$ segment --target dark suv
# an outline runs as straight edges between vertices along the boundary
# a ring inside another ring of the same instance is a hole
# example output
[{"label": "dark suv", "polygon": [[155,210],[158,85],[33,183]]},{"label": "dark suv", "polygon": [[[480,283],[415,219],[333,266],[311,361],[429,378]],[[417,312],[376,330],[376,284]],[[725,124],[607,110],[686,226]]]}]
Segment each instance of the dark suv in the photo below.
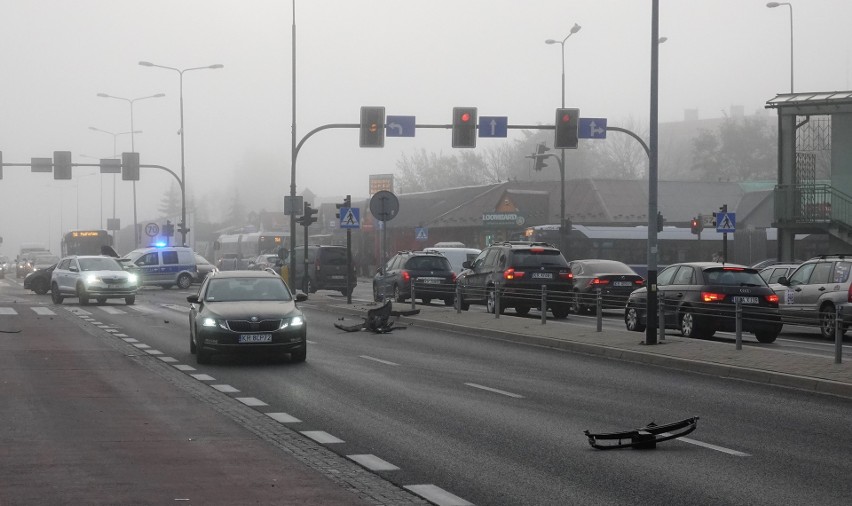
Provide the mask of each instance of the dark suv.
[{"label": "dark suv", "polygon": [[424,304],[429,304],[432,299],[442,299],[447,306],[453,305],[455,300],[455,284],[456,276],[448,259],[440,253],[436,252],[414,251],[403,251],[398,253],[387,262],[384,267],[378,269],[373,280],[373,292],[375,301],[380,301],[391,295],[396,302],[403,302],[411,297],[411,287],[414,283],[414,298],[421,299]]},{"label": "dark suv", "polygon": [[[314,293],[319,290],[331,290],[340,291],[345,297],[347,285],[346,273],[347,261],[347,248],[342,246],[331,246],[316,245],[307,247],[308,257],[308,264],[307,276],[305,272],[305,250],[304,246],[296,248],[295,254],[296,260],[296,269],[295,286],[307,293]],[[357,284],[357,278],[355,266],[353,261],[349,291],[353,290]],[[285,257],[283,266],[289,269],[289,259]]]},{"label": "dark suv", "polygon": [[519,315],[527,314],[531,308],[541,306],[542,287],[546,286],[547,306],[556,318],[565,318],[570,311],[573,286],[573,277],[568,263],[557,247],[547,243],[513,242],[495,243],[484,249],[473,262],[464,262],[465,269],[458,278],[461,298],[459,302],[461,309],[468,310],[471,303],[484,303],[488,312],[494,313],[496,307],[495,292],[499,286],[500,312],[512,306]]}]

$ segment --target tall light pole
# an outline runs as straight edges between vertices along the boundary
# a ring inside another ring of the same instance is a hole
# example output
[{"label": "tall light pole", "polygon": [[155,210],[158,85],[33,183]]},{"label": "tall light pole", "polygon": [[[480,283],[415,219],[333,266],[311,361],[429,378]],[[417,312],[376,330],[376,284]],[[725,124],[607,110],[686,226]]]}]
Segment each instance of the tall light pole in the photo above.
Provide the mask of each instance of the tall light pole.
[{"label": "tall light pole", "polygon": [[[561,184],[560,188],[561,192],[560,209],[560,249],[564,251],[566,243],[565,237],[568,232],[565,225],[565,208],[566,204],[565,199],[565,169],[564,171],[565,150],[561,149],[560,176]],[[561,107],[565,108],[565,42],[574,34],[580,31],[581,27],[579,24],[575,23],[566,36],[561,41],[553,39],[546,39],[545,44],[560,44],[561,48],[561,62],[562,66],[561,79]]]},{"label": "tall light pole", "polygon": [[180,108],[180,128],[179,133],[181,141],[181,180],[182,204],[180,229],[182,236],[182,245],[187,246],[186,236],[187,232],[186,211],[186,194],[185,153],[184,111],[183,88],[183,73],[194,70],[213,69],[219,69],[225,66],[221,64],[215,64],[207,66],[179,69],[160,65],[145,61],[140,61],[138,65],[149,67],[156,67],[174,71],[179,74]]},{"label": "tall light pole", "polygon": [[[104,93],[97,93],[98,97],[122,100],[128,102],[130,109],[131,152],[135,152],[134,123],[133,104],[137,101],[152,98],[158,98],[165,97],[165,93],[159,93],[154,95],[135,98],[131,99],[127,98],[114,96]],[[139,230],[137,216],[136,180],[132,181],[133,195],[133,214],[134,236],[134,247],[139,248]]]},{"label": "tall light pole", "polygon": [[[118,136],[123,135],[139,133],[143,131],[112,132],[90,126],[89,129],[93,131],[108,134],[113,136],[113,158],[118,158],[117,151],[117,140]],[[113,173],[113,202],[112,219],[116,219],[116,175]],[[115,231],[113,231],[113,239],[115,239]]]},{"label": "tall light pole", "polygon": [[790,15],[790,92],[794,93],[794,68],[793,47],[794,49],[793,40],[793,11],[791,3],[787,2],[769,2],[765,5],[769,8],[773,8],[785,5],[789,7]]}]

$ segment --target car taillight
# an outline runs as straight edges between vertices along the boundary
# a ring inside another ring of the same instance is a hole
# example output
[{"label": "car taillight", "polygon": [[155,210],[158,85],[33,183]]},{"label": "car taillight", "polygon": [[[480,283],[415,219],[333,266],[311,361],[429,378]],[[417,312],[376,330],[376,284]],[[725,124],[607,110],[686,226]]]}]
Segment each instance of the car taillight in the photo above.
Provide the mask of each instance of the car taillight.
[{"label": "car taillight", "polygon": [[772,294],[764,296],[766,300],[770,303],[776,304],[779,302],[779,298],[776,293],[775,295],[774,293]]},{"label": "car taillight", "polygon": [[852,302],[852,285],[850,285],[847,296],[847,300],[848,302]]},{"label": "car taillight", "polygon": [[401,270],[401,275],[404,282],[408,282],[410,279],[410,273],[407,271],[403,270],[402,272]]},{"label": "car taillight", "polygon": [[638,285],[644,285],[644,279],[638,279],[633,282]]},{"label": "car taillight", "polygon": [[599,286],[609,284],[610,280],[606,279],[596,278],[594,278],[589,281],[589,286]]},{"label": "car taillight", "polygon": [[522,271],[517,271],[513,268],[509,268],[504,271],[503,275],[504,279],[508,280],[512,280],[514,279],[523,277],[526,273]]},{"label": "car taillight", "polygon": [[704,302],[717,302],[725,300],[725,294],[721,293],[707,292],[701,292],[701,300]]},{"label": "car taillight", "polygon": [[569,271],[568,272],[562,271],[563,272],[559,272],[558,276],[563,279],[572,280],[573,278],[573,273]]},{"label": "car taillight", "polygon": [[452,272],[451,275],[451,282],[455,283],[457,279],[455,272]]}]

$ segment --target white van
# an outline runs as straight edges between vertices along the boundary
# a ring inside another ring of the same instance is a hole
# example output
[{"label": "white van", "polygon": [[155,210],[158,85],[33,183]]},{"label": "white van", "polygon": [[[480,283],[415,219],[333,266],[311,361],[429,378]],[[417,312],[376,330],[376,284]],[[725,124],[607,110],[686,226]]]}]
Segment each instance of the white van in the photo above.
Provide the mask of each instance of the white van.
[{"label": "white van", "polygon": [[457,247],[433,247],[431,248],[427,248],[423,251],[432,252],[436,252],[440,253],[448,259],[455,274],[459,275],[464,268],[462,264],[466,261],[473,261],[479,254],[481,250],[475,248]]},{"label": "white van", "polygon": [[134,250],[122,257],[123,261],[129,262],[138,269],[138,273],[140,277],[140,284],[161,286],[167,288],[176,285],[183,289],[189,288],[197,276],[197,269],[195,255],[192,248],[172,246],[170,247],[151,247]]}]

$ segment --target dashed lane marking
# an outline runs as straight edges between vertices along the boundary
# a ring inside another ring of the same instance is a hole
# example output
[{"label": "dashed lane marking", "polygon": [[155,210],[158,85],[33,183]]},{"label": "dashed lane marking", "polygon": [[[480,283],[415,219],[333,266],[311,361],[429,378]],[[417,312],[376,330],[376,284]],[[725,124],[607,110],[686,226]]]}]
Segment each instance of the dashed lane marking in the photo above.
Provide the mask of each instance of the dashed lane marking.
[{"label": "dashed lane marking", "polygon": [[[681,437],[676,439],[689,444],[691,444],[721,452],[740,457],[748,457],[752,455],[746,453],[723,447],[685,437]],[[666,436],[672,435],[669,433],[662,433]]]},{"label": "dashed lane marking", "polygon": [[0,307],[0,315],[15,315],[19,314],[16,312],[14,308]]},{"label": "dashed lane marking", "polygon": [[175,358],[168,356],[163,356],[161,357],[157,357],[162,361],[168,363],[172,363],[177,362],[179,361]]},{"label": "dashed lane marking", "polygon": [[236,397],[236,401],[237,400],[248,406],[255,407],[264,406],[268,406],[268,404],[261,400],[253,397]]},{"label": "dashed lane marking", "polygon": [[473,383],[463,383],[466,385],[475,388],[508,396],[514,398],[524,398],[524,396],[506,391],[493,388]]},{"label": "dashed lane marking", "polygon": [[280,412],[274,413],[267,413],[265,414],[280,423],[300,423],[301,420],[286,413]]},{"label": "dashed lane marking", "polygon": [[404,486],[404,488],[439,506],[473,506],[473,504],[440,488],[435,485],[427,484],[421,485],[412,485]]},{"label": "dashed lane marking", "polygon": [[400,364],[392,362],[365,355],[361,355],[360,358],[361,358],[374,361],[388,365],[397,366]]},{"label": "dashed lane marking", "polygon": [[49,308],[40,306],[35,306],[37,307],[32,307],[32,309],[36,314],[44,316],[56,315],[56,313]]},{"label": "dashed lane marking", "polygon": [[174,367],[179,370],[184,371],[194,371],[197,369],[193,367],[188,365],[181,364],[177,364],[172,367]]},{"label": "dashed lane marking", "polygon": [[213,388],[221,392],[226,393],[235,393],[240,391],[234,387],[230,385],[224,384],[219,384],[217,385],[211,385],[212,387]]},{"label": "dashed lane marking", "polygon": [[164,352],[154,349],[146,349],[145,352],[151,355],[162,355],[163,353]]},{"label": "dashed lane marking", "polygon": [[347,457],[371,471],[390,471],[399,470],[400,468],[372,454],[357,454],[353,455],[347,455]]},{"label": "dashed lane marking", "polygon": [[200,381],[215,381],[215,378],[207,374],[191,374],[192,377]]},{"label": "dashed lane marking", "polygon": [[300,433],[321,444],[329,444],[344,443],[344,441],[324,431],[303,431]]}]

